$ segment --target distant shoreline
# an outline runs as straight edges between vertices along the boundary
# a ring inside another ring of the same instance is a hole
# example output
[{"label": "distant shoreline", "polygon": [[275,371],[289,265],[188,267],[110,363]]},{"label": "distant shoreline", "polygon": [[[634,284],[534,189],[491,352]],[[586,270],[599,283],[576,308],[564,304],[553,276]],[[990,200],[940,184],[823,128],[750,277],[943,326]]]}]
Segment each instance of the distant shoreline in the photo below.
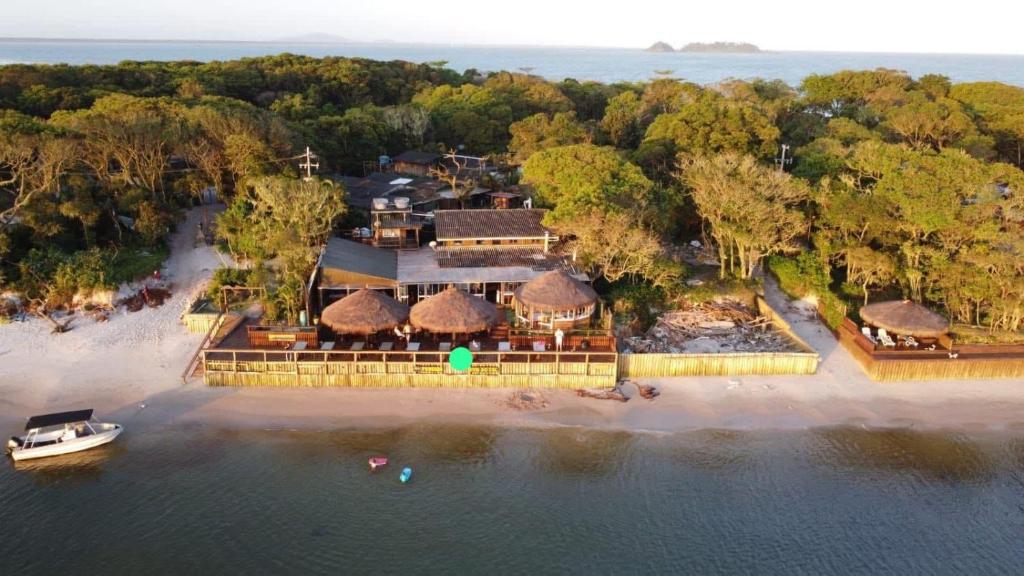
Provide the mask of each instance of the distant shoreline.
[{"label": "distant shoreline", "polygon": [[[325,45],[348,46],[409,46],[439,48],[481,48],[558,49],[575,50],[624,51],[647,51],[631,46],[542,45],[538,44],[498,44],[409,42],[386,40],[352,40],[345,42],[330,42],[282,40],[235,40],[194,38],[190,39],[91,38],[43,37],[0,37],[0,44],[33,43],[38,44],[55,43],[108,44],[176,44],[263,45]],[[1018,58],[1024,56],[1024,52],[1020,53],[942,52],[927,52],[867,50],[783,49],[762,49],[757,54],[836,54],[883,55],[997,57]],[[676,50],[672,54],[727,54],[752,55],[756,53],[700,52],[686,52]]]}]

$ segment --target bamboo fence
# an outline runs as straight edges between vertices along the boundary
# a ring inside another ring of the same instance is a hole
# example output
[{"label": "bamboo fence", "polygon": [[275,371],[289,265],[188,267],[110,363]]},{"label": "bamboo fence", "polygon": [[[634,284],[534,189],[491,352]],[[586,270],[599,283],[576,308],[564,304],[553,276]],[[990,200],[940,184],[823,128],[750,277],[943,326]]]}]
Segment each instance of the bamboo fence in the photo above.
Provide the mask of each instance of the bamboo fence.
[{"label": "bamboo fence", "polygon": [[794,353],[724,353],[702,354],[620,354],[618,365],[621,378],[681,376],[728,376],[751,375],[807,375],[816,373],[819,357],[817,353],[796,352]]},{"label": "bamboo fence", "polygon": [[616,356],[615,352],[595,353],[580,353],[484,352],[468,371],[455,371],[448,363],[448,354],[434,351],[416,352],[399,351],[393,352],[369,351],[363,352],[331,351],[296,352],[269,350],[204,350],[205,381],[208,385],[225,386],[387,387],[508,388],[592,388],[613,386],[616,381]]}]

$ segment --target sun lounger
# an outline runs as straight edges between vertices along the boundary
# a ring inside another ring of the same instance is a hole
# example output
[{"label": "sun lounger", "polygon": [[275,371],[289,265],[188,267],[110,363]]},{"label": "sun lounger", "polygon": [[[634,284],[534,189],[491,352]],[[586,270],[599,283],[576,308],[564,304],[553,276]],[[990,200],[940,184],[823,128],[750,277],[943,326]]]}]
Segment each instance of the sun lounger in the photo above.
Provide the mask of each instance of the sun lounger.
[{"label": "sun lounger", "polygon": [[532,346],[534,352],[544,352],[546,348],[546,345],[544,341],[534,341]]},{"label": "sun lounger", "polygon": [[510,342],[506,341],[503,341],[498,343],[498,351],[501,352],[510,352],[511,350],[511,346]]},{"label": "sun lounger", "polygon": [[381,343],[379,350],[384,351],[389,351],[393,350],[394,344],[394,342],[388,341]]},{"label": "sun lounger", "polygon": [[446,352],[451,351],[452,345],[450,342],[443,342],[439,344],[439,351],[444,352]]},{"label": "sun lounger", "polygon": [[419,351],[420,346],[420,342],[409,342],[407,345],[406,350],[409,351],[414,352]]},{"label": "sun lounger", "polygon": [[896,345],[895,341],[889,336],[885,329],[878,329],[878,339],[884,347],[895,347]]},{"label": "sun lounger", "polygon": [[871,343],[877,344],[877,341],[873,335],[872,335],[870,327],[865,326],[860,329],[862,333]]},{"label": "sun lounger", "polygon": [[335,345],[335,341],[329,341],[321,343],[320,349],[323,351],[330,351],[334,349]]},{"label": "sun lounger", "polygon": [[307,342],[304,341],[300,341],[295,343],[292,347],[292,350],[297,351],[301,351],[306,350],[307,346]]},{"label": "sun lounger", "polygon": [[357,341],[359,342],[354,342],[351,347],[350,350],[355,351],[361,351],[363,350],[365,346],[365,342],[361,341]]},{"label": "sun lounger", "polygon": [[919,345],[918,343],[913,336],[909,336],[905,337],[904,342],[907,347],[917,348]]}]

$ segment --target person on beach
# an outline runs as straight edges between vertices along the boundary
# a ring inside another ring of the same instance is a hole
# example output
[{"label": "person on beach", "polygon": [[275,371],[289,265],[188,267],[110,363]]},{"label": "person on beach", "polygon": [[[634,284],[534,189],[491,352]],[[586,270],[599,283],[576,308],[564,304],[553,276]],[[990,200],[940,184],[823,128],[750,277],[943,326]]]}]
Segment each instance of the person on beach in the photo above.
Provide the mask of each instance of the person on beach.
[{"label": "person on beach", "polygon": [[560,328],[554,332],[556,351],[562,351],[564,334],[563,330]]}]

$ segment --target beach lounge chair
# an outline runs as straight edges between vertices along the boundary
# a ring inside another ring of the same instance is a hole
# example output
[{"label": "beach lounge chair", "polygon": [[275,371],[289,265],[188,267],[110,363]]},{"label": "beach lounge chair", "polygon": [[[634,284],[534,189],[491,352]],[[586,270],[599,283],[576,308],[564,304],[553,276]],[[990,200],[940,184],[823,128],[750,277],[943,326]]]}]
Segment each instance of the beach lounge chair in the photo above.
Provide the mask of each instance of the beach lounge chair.
[{"label": "beach lounge chair", "polygon": [[878,339],[884,347],[895,347],[896,345],[895,341],[890,337],[885,329],[879,328],[878,331]]},{"label": "beach lounge chair", "polygon": [[439,351],[443,352],[447,352],[451,351],[453,345],[449,342],[443,342],[439,344]]},{"label": "beach lounge chair", "polygon": [[904,339],[904,343],[907,347],[916,348],[920,345],[913,336],[906,336]]},{"label": "beach lounge chair", "polygon": [[498,343],[498,351],[501,352],[507,352],[511,351],[511,346],[510,342],[506,341],[503,341]]},{"label": "beach lounge chair", "polygon": [[293,344],[292,349],[295,351],[301,351],[306,350],[307,346],[307,342],[303,341],[300,341]]},{"label": "beach lounge chair", "polygon": [[355,351],[361,351],[363,350],[365,346],[365,342],[361,341],[357,341],[359,342],[354,342],[351,346],[350,350]]},{"label": "beach lounge chair", "polygon": [[381,342],[379,349],[381,351],[392,351],[394,346],[394,342],[391,341]]},{"label": "beach lounge chair", "polygon": [[320,350],[325,351],[330,351],[334,349],[335,345],[335,341],[329,341],[321,343]]},{"label": "beach lounge chair", "polygon": [[862,334],[872,343],[877,344],[877,341],[873,335],[872,335],[870,327],[864,325],[861,329]]},{"label": "beach lounge chair", "polygon": [[420,346],[420,342],[409,342],[407,345],[406,350],[409,351],[414,352],[419,351]]}]

